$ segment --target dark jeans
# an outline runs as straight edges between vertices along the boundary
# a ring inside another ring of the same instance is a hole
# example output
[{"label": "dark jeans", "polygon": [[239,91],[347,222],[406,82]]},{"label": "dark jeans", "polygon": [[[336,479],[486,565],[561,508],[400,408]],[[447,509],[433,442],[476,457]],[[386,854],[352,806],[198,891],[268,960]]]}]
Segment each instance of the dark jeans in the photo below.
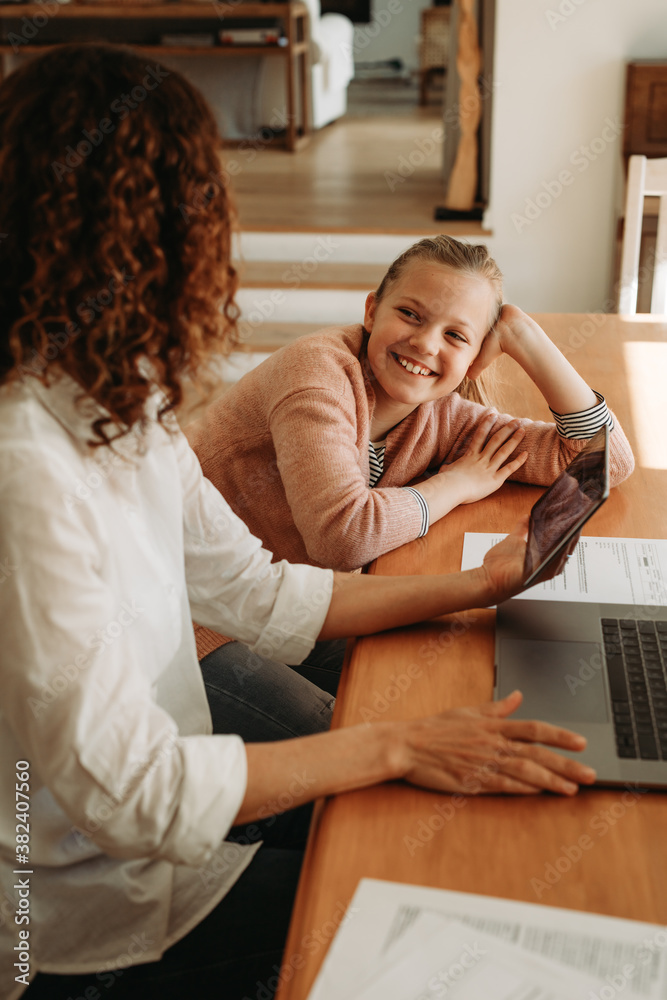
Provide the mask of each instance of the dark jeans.
[{"label": "dark jeans", "polygon": [[[118,1000],[272,1000],[278,985],[280,965],[305,845],[312,806],[306,805],[277,817],[231,829],[227,839],[250,843],[262,838],[263,845],[239,880],[208,916],[184,938],[168,949],[160,960],[100,974],[78,975],[38,974],[23,996],[29,1000]],[[274,741],[328,730],[335,700],[292,669],[257,656],[240,643],[229,643],[205,657],[201,663],[215,731],[240,733],[245,742]]]},{"label": "dark jeans", "polygon": [[336,695],[345,653],[346,639],[317,642],[313,650],[305,660],[299,665],[293,666],[292,669],[326,692]]}]

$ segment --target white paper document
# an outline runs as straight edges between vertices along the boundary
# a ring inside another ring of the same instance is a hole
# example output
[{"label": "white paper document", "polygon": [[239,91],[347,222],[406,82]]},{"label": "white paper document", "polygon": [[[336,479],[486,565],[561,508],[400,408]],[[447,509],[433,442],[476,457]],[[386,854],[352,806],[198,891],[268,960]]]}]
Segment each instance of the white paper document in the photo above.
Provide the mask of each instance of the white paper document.
[{"label": "white paper document", "polygon": [[550,961],[534,957],[518,947],[455,920],[448,920],[433,913],[421,912],[410,929],[417,935],[410,950],[397,961],[393,949],[389,949],[380,969],[359,992],[354,994],[355,1000],[435,1000],[444,996],[456,1000],[574,1000],[579,997],[588,999],[590,992],[599,986],[598,982]]},{"label": "white paper document", "polygon": [[611,1000],[616,997],[662,1000],[667,996],[667,927],[496,898],[362,878],[307,1000],[434,1000],[443,996],[455,1000]]},{"label": "white paper document", "polygon": [[[524,599],[541,600],[581,601],[654,606],[667,605],[667,540],[584,536],[579,541],[562,574],[548,582],[535,585],[517,596]],[[479,566],[488,550],[504,538],[503,534],[465,532],[461,568],[465,570]]]}]

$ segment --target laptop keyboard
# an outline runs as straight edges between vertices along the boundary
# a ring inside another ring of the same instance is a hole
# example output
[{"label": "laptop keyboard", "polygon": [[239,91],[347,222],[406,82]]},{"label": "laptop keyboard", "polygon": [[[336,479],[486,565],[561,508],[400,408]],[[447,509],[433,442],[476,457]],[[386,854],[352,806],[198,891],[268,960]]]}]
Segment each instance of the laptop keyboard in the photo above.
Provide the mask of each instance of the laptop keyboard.
[{"label": "laptop keyboard", "polygon": [[601,622],[612,702],[617,753],[620,758],[640,758],[646,760],[667,759],[667,622],[658,622],[603,618]]}]

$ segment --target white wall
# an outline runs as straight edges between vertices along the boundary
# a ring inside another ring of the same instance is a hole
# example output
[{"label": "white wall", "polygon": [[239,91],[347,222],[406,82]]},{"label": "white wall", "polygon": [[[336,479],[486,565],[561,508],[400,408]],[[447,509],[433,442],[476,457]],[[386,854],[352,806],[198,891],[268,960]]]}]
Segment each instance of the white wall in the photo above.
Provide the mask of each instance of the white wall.
[{"label": "white wall", "polygon": [[[615,137],[607,122],[623,121],[626,61],[639,58],[667,59],[667,3],[658,0],[497,0],[492,152],[490,206],[486,221],[495,234],[488,242],[506,276],[506,298],[531,311],[595,311],[605,308],[611,286],[616,221],[622,200],[622,133]],[[526,202],[543,193],[532,213],[538,216],[525,225],[513,215],[526,217]],[[566,169],[573,179],[552,201],[544,185],[550,185],[552,196],[558,193],[558,175]]]},{"label": "white wall", "polygon": [[417,70],[419,61],[418,38],[420,30],[420,10],[431,5],[431,0],[382,0],[371,0],[371,21],[367,24],[355,25],[355,35],[354,54],[355,62],[372,62],[400,58],[408,70]]}]

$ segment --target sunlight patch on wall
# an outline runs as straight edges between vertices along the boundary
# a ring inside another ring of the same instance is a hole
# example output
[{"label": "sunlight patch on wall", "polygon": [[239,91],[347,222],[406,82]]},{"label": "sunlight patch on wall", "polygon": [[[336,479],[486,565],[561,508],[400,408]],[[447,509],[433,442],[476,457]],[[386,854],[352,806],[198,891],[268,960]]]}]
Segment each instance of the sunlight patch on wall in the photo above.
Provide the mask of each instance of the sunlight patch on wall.
[{"label": "sunlight patch on wall", "polygon": [[648,342],[636,341],[624,343],[624,351],[628,390],[635,433],[637,464],[645,468],[667,469],[667,434],[665,430],[665,389],[667,385],[667,342]]}]

